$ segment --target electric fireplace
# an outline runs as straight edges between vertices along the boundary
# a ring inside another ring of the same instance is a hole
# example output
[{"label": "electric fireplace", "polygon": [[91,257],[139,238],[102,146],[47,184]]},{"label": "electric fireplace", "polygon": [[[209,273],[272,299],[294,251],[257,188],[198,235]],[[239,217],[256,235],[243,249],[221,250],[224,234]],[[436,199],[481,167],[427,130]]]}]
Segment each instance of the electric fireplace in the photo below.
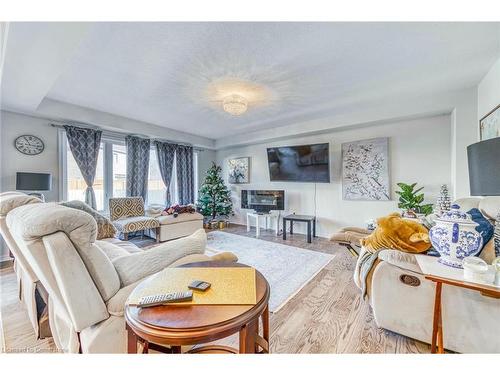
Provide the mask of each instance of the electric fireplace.
[{"label": "electric fireplace", "polygon": [[284,210],[284,198],[285,194],[284,190],[241,190],[241,208],[246,209],[253,209],[259,213],[268,213],[272,210]]}]

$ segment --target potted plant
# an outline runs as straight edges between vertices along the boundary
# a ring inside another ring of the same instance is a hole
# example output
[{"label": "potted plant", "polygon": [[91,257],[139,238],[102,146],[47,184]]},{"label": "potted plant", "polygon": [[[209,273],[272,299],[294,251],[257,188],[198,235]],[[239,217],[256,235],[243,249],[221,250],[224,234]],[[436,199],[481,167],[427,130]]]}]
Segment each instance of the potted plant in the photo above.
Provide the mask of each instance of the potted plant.
[{"label": "potted plant", "polygon": [[395,191],[399,196],[399,200],[398,207],[404,210],[403,212],[403,216],[410,217],[417,217],[418,214],[427,215],[432,214],[433,204],[422,204],[424,200],[424,194],[419,192],[423,190],[423,187],[415,189],[417,184],[418,183],[408,184],[401,182],[397,184],[401,191]]},{"label": "potted plant", "polygon": [[205,218],[205,225],[211,229],[220,228],[219,221],[224,221],[223,218],[227,218],[232,212],[232,203],[229,190],[223,180],[221,175],[222,169],[213,162],[212,165],[207,172],[204,182],[200,188],[197,204],[197,209]]}]

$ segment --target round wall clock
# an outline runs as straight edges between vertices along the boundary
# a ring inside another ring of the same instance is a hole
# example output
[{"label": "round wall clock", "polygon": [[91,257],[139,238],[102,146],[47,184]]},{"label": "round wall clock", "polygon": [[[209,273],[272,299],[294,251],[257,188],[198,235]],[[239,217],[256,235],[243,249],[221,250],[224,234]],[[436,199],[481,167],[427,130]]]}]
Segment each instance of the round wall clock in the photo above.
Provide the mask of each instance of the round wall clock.
[{"label": "round wall clock", "polygon": [[14,143],[16,149],[20,152],[26,155],[37,155],[44,151],[44,145],[43,141],[39,138],[33,135],[22,135],[17,137]]}]

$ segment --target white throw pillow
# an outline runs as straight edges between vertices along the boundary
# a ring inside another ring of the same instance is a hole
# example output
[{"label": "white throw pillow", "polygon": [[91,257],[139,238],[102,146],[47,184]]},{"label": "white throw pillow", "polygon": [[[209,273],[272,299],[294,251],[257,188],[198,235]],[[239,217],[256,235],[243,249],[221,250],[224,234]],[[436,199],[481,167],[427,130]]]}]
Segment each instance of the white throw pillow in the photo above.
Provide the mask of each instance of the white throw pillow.
[{"label": "white throw pillow", "polygon": [[126,286],[136,281],[160,271],[167,267],[175,261],[185,256],[193,254],[204,254],[207,242],[207,237],[204,229],[199,230],[187,237],[167,242],[139,253],[117,258],[112,261],[119,276],[121,283],[121,287]]}]

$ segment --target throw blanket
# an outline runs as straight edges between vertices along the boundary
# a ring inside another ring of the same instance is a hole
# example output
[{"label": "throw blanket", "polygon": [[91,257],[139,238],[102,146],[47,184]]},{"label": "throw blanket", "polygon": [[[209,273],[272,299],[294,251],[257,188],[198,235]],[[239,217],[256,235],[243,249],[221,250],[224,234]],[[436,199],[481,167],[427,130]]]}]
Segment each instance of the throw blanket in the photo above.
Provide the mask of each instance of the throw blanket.
[{"label": "throw blanket", "polygon": [[368,276],[378,258],[378,255],[381,250],[378,250],[372,253],[368,251],[363,252],[360,256],[358,261],[359,273],[359,279],[362,292],[362,296],[365,300],[368,291],[367,284]]},{"label": "throw blanket", "polygon": [[162,213],[163,216],[170,215],[174,215],[175,218],[178,214],[187,213],[193,213],[196,211],[193,205],[173,205],[175,206],[167,207]]}]

